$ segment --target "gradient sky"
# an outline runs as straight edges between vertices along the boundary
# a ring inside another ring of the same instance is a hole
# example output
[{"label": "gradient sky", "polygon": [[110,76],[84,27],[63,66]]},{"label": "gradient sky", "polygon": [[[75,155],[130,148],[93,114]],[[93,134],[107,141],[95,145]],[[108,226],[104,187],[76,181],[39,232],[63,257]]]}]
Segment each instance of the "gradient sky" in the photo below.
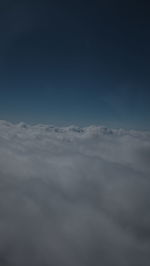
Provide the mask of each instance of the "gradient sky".
[{"label": "gradient sky", "polygon": [[150,4],[146,1],[85,1],[81,0],[71,1],[54,1],[2,0],[0,4],[0,99],[0,119],[5,119],[13,122],[22,121],[33,123],[47,123],[59,125],[76,124],[80,125],[103,124],[110,126],[144,129],[150,129],[150,15]]}]

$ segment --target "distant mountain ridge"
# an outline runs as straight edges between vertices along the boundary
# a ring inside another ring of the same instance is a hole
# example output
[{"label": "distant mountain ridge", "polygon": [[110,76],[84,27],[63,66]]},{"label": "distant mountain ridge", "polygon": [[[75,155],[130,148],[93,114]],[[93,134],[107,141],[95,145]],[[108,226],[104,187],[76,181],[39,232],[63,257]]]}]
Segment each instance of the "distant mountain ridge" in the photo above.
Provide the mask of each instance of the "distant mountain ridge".
[{"label": "distant mountain ridge", "polygon": [[9,122],[4,120],[0,120],[0,130],[8,130],[6,131],[13,130],[18,131],[21,133],[22,131],[27,130],[35,132],[41,132],[47,134],[55,133],[58,134],[62,134],[83,135],[95,136],[96,137],[104,135],[109,136],[123,136],[128,135],[136,137],[146,137],[150,138],[150,131],[129,130],[124,129],[120,128],[120,129],[111,128],[101,125],[98,126],[92,125],[85,127],[81,127],[73,125],[67,126],[60,126],[62,127],[52,125],[44,124],[40,124],[30,125],[23,122],[17,123],[17,124]]}]

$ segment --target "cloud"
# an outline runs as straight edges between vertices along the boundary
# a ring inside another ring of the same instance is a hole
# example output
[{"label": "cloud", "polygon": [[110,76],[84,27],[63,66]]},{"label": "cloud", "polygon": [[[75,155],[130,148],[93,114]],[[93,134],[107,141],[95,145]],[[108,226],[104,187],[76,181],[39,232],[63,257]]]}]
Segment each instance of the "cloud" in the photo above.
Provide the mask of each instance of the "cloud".
[{"label": "cloud", "polygon": [[150,178],[150,168],[149,164],[150,154],[150,132],[118,130],[92,126],[85,128],[72,126],[63,128],[46,125],[38,125],[30,126],[23,123],[15,125],[5,121],[0,121],[0,265],[16,266],[33,265],[91,266],[96,265],[110,266],[114,265],[119,266],[146,266],[150,265]]}]

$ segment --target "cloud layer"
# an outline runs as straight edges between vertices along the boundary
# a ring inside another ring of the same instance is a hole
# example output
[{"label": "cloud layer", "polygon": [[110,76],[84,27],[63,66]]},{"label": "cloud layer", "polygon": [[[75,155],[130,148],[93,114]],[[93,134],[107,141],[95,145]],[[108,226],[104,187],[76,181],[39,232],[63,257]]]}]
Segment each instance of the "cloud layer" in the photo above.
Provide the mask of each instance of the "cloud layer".
[{"label": "cloud layer", "polygon": [[0,265],[17,266],[35,265],[73,266],[95,266],[99,265],[106,266],[150,266],[150,138],[150,132],[141,132],[110,129],[103,127],[93,127],[81,128],[72,126],[61,128],[45,125],[30,126],[22,123],[16,125],[0,120]]}]

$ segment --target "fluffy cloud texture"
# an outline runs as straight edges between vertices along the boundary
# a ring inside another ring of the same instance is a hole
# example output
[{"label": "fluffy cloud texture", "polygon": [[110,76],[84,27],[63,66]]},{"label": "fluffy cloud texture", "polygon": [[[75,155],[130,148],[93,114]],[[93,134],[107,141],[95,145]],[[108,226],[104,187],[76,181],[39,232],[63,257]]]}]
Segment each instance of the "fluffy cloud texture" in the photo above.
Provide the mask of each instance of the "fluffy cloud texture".
[{"label": "fluffy cloud texture", "polygon": [[16,125],[0,120],[0,265],[17,266],[61,266],[146,266],[150,266],[150,133],[133,131],[117,130],[93,126],[85,128],[73,127],[57,128],[52,126],[44,125],[29,126],[22,123]]}]

